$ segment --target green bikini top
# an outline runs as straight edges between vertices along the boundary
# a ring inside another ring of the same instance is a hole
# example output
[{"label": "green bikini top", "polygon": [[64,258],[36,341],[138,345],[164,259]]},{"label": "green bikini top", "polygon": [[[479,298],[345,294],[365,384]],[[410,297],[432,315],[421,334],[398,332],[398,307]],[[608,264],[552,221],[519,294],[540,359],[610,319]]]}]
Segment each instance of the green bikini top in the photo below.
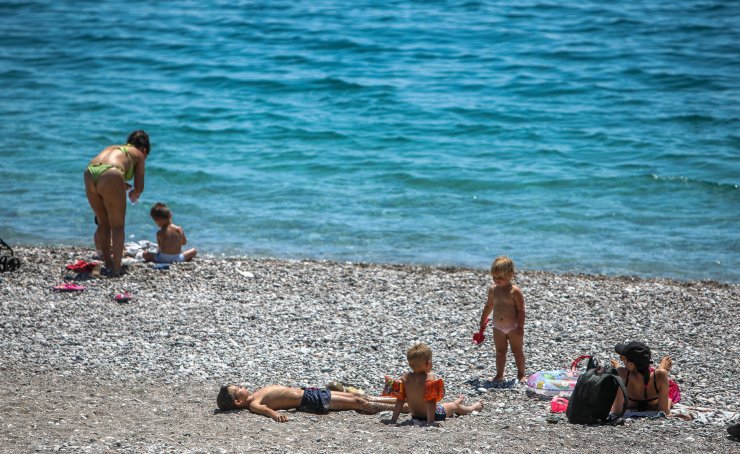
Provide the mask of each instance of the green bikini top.
[{"label": "green bikini top", "polygon": [[[124,178],[126,181],[131,180],[134,176],[134,165],[132,165],[127,172],[124,173]],[[134,147],[130,144],[126,144],[125,146],[121,146],[117,148],[124,153],[130,159],[128,147]]]}]

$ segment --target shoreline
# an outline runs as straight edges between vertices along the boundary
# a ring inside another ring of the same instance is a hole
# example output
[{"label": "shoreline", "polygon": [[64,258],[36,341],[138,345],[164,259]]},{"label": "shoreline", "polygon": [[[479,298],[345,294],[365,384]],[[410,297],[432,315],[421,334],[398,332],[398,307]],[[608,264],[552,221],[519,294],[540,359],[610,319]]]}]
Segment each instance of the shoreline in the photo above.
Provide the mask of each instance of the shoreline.
[{"label": "shoreline", "polygon": [[[295,262],[312,262],[332,264],[352,264],[362,266],[376,266],[419,268],[430,268],[444,270],[456,270],[489,273],[489,263],[484,267],[479,267],[450,264],[437,264],[406,262],[365,261],[345,260],[333,258],[319,258],[311,256],[302,256],[292,257],[276,255],[271,256],[265,255],[233,254],[200,252],[200,248],[196,260],[265,260]],[[668,276],[649,276],[637,274],[597,273],[574,271],[565,271],[561,272],[541,269],[520,269],[517,265],[517,272],[536,273],[543,273],[566,278],[573,278],[582,277],[598,279],[632,280],[651,281],[657,282],[666,281],[681,284],[700,284],[724,286],[740,286],[740,282],[723,281],[714,278],[696,279],[685,279]],[[72,244],[43,245],[37,244],[18,244],[10,246],[14,249],[44,249],[66,251],[76,251],[82,255],[86,254],[91,257],[93,252],[92,247]]]},{"label": "shoreline", "polygon": [[[23,265],[18,271],[0,274],[0,378],[5,384],[0,396],[0,452],[47,450],[102,452],[174,451],[179,452],[407,452],[411,450],[520,452],[522,446],[541,451],[581,452],[597,436],[615,440],[603,449],[608,453],[637,451],[664,452],[730,451],[739,448],[720,425],[704,425],[671,419],[628,421],[625,426],[586,427],[546,422],[548,401],[526,397],[521,389],[479,390],[487,378],[495,375],[490,330],[481,348],[471,344],[490,279],[488,271],[467,268],[232,257],[224,258],[198,257],[192,262],[157,271],[145,265],[131,265],[122,278],[93,278],[76,281],[88,288],[82,293],[53,293],[50,287],[63,279],[65,263],[92,257],[90,248],[15,246]],[[655,360],[668,353],[674,358],[673,378],[679,383],[686,403],[740,411],[737,319],[740,312],[740,285],[713,282],[565,274],[522,270],[517,279],[526,300],[525,349],[527,373],[564,367],[582,353],[595,353],[603,362],[614,357],[613,345],[626,339],[642,340],[652,347]],[[434,370],[445,378],[448,399],[464,394],[467,403],[481,398],[486,406],[479,414],[448,420],[442,429],[424,429],[405,423],[397,427],[382,423],[391,415],[362,416],[348,411],[319,416],[290,412],[287,425],[245,412],[215,413],[215,397],[220,384],[239,383],[256,388],[273,382],[291,386],[322,385],[333,379],[355,384],[372,394],[380,393],[383,375],[398,375],[407,369],[405,349],[417,340],[429,343],[434,353]],[[135,299],[126,305],[113,302],[114,293],[128,289]],[[514,376],[513,358],[508,354],[506,379]]]}]

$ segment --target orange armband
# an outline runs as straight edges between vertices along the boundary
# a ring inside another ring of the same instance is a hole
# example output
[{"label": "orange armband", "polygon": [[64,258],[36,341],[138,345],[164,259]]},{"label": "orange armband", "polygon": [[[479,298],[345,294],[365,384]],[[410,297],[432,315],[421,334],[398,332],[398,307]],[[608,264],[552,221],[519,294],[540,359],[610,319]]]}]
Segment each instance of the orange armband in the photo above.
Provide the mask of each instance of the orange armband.
[{"label": "orange armband", "polygon": [[388,376],[385,376],[385,385],[381,395],[394,397],[399,400],[404,400],[406,399],[404,386],[402,380],[394,379]]},{"label": "orange armband", "polygon": [[443,398],[445,394],[444,383],[442,379],[438,379],[433,381],[426,381],[425,386],[424,398],[426,401],[430,401],[439,402]]}]

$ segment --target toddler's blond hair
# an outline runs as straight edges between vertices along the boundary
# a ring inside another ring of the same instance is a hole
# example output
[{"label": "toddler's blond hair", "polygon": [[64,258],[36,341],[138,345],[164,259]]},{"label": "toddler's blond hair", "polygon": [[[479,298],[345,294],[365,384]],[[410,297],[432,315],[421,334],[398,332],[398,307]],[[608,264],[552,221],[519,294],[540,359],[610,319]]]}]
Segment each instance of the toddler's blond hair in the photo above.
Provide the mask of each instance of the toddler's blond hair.
[{"label": "toddler's blond hair", "polygon": [[509,276],[514,276],[515,270],[513,260],[506,256],[498,256],[493,262],[491,268],[491,275],[498,273],[505,274]]},{"label": "toddler's blond hair", "polygon": [[423,343],[419,343],[411,347],[407,352],[407,359],[410,367],[414,370],[422,368],[427,361],[431,361],[432,357],[432,352],[429,346]]}]

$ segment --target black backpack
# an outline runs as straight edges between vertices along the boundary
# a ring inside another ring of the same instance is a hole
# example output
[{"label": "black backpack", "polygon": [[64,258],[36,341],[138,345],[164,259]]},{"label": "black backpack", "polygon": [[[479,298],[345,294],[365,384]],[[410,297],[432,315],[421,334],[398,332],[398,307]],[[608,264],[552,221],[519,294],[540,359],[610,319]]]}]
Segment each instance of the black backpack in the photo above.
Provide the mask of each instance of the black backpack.
[{"label": "black backpack", "polygon": [[[595,365],[579,377],[570,398],[566,413],[569,422],[577,424],[601,424],[620,418],[626,410],[627,402],[627,394],[625,386],[614,367],[610,366],[598,366],[596,362],[592,363],[590,361],[588,366]],[[624,402],[620,413],[610,420],[609,415],[617,393],[621,389],[624,395]]]}]

